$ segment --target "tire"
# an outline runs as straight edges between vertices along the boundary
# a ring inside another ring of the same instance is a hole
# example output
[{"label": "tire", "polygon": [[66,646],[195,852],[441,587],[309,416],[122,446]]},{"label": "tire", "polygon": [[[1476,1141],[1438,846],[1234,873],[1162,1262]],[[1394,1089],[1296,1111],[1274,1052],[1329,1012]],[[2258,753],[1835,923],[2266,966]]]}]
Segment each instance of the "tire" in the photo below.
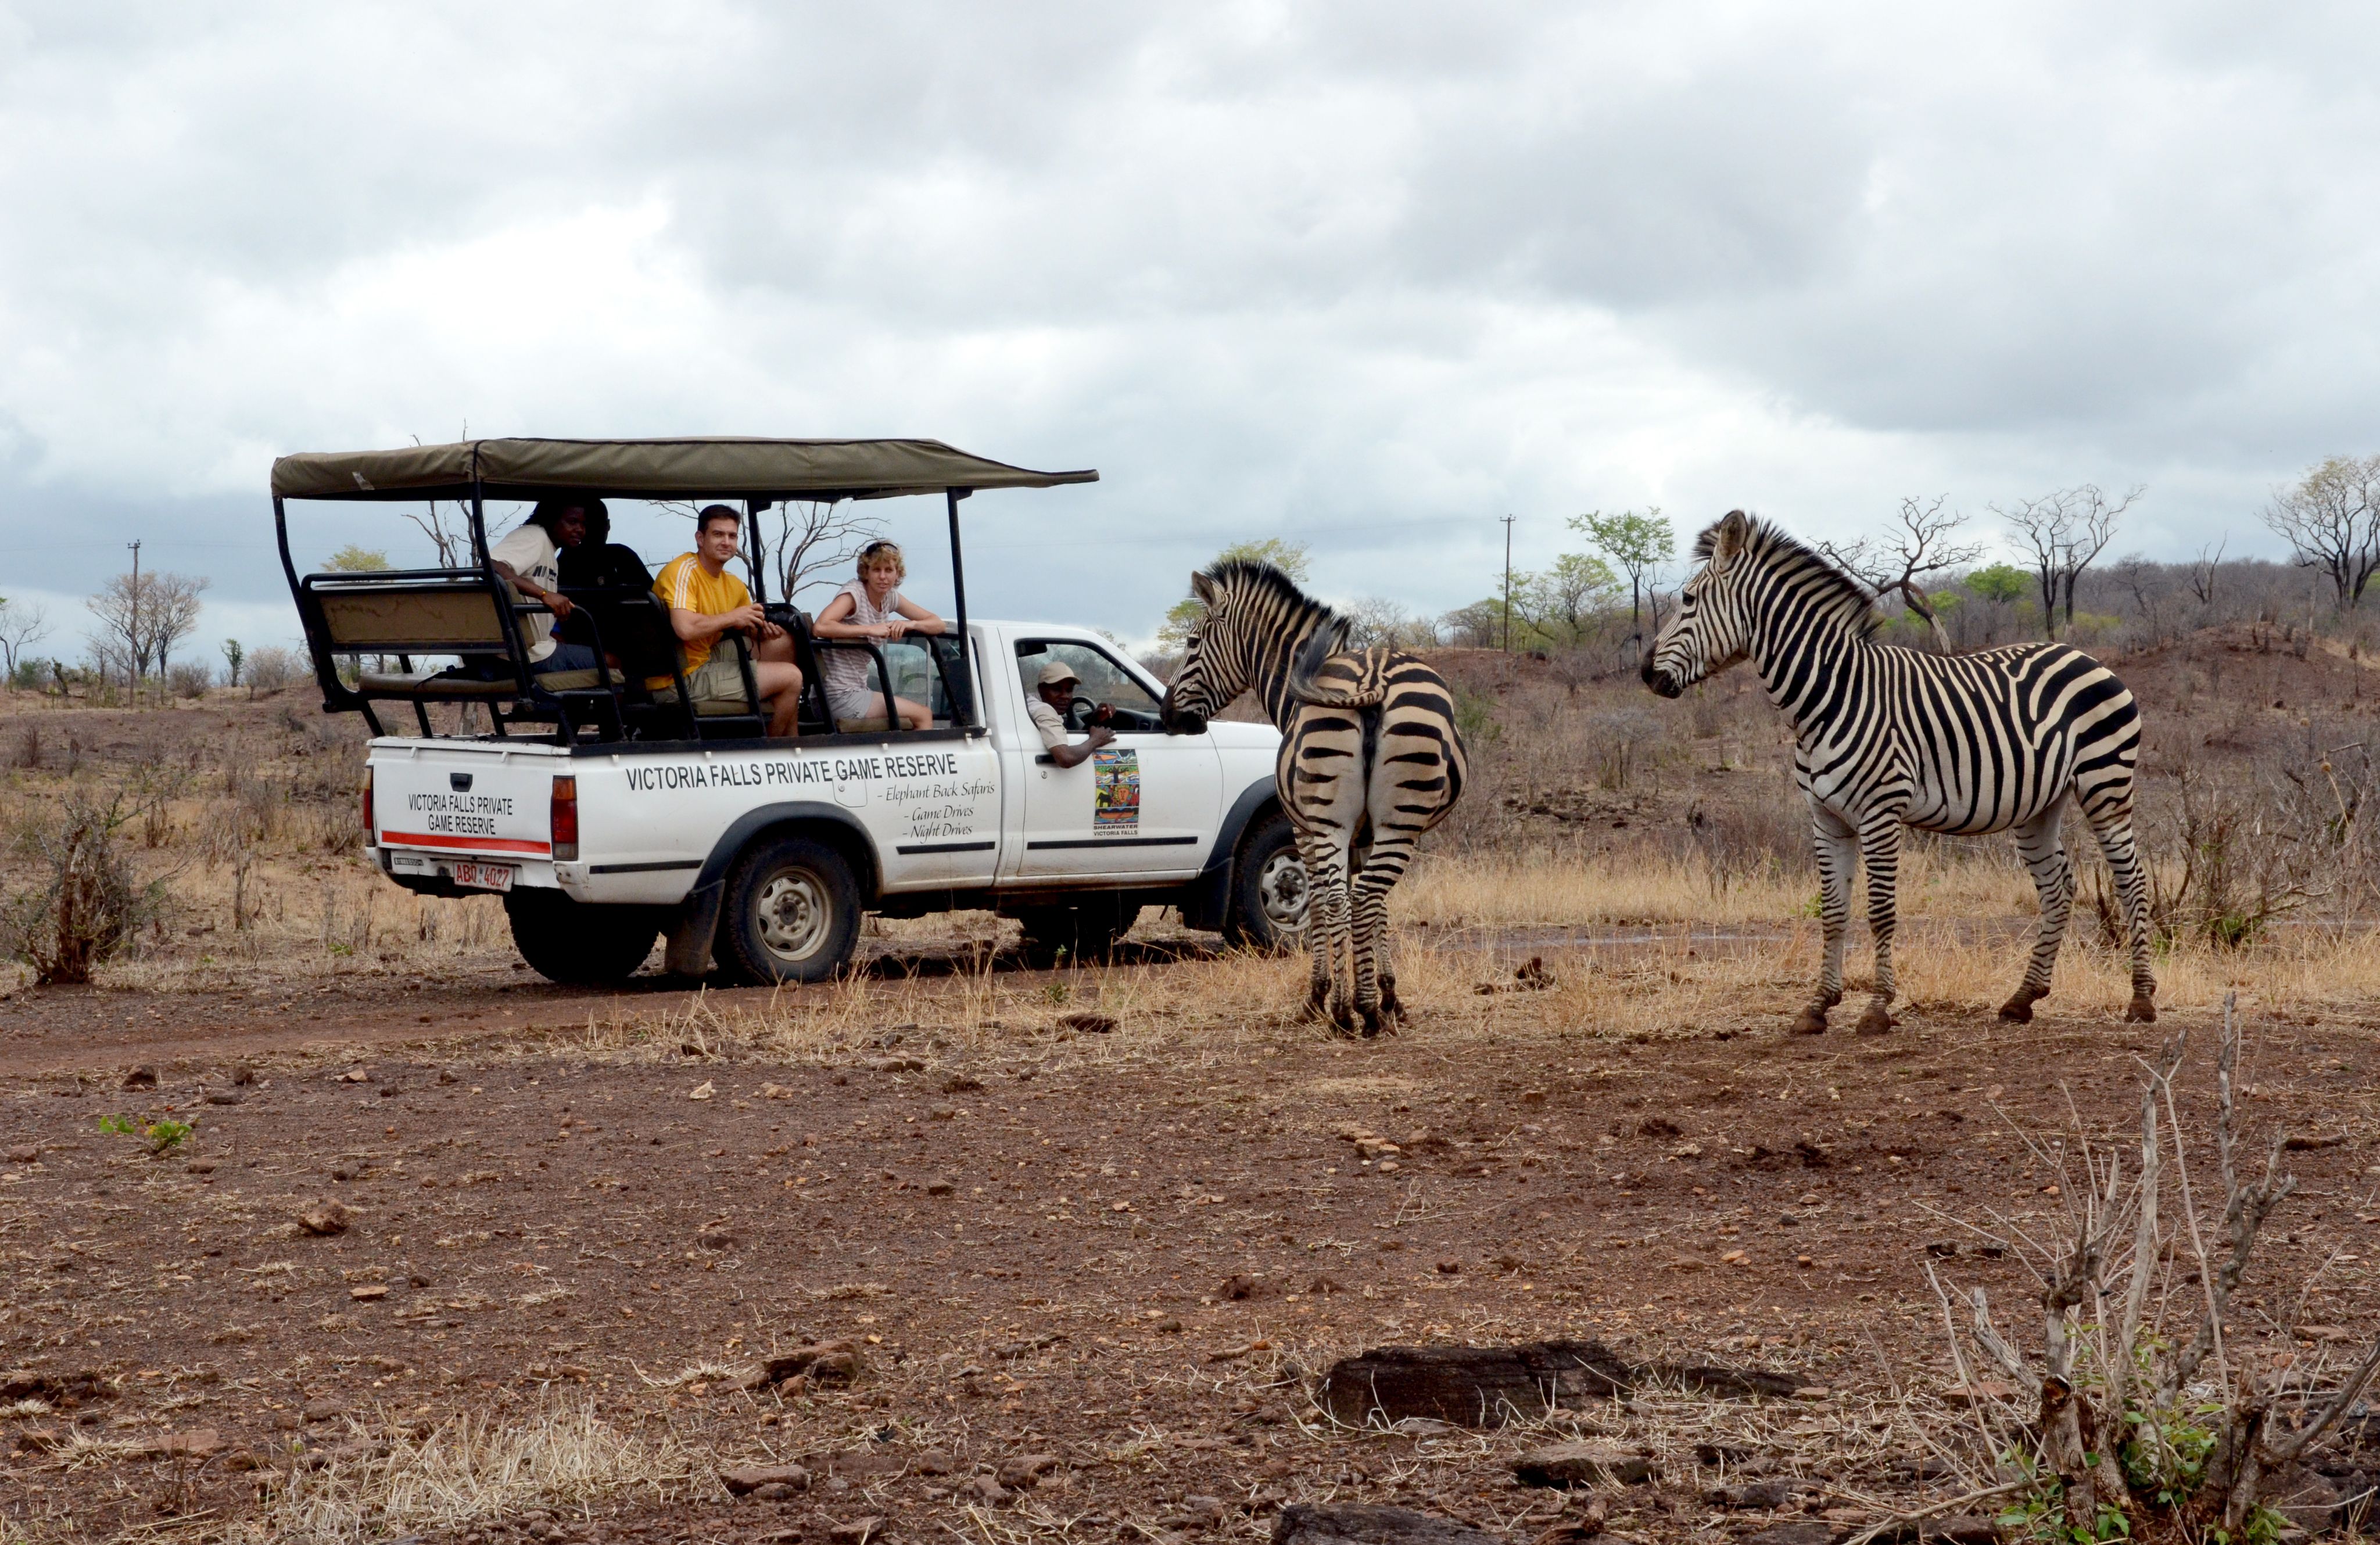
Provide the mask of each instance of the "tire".
[{"label": "tire", "polygon": [[1023,945],[1026,961],[1038,968],[1047,968],[1070,961],[1104,962],[1111,957],[1117,944],[1138,918],[1142,905],[1102,897],[1080,904],[1024,908],[1015,913],[1024,933]]},{"label": "tire", "polygon": [[509,892],[504,899],[514,939],[520,955],[536,972],[559,984],[587,986],[614,985],[631,977],[646,959],[663,927],[660,909],[641,906],[581,904],[558,890],[532,889]]},{"label": "tire", "polygon": [[828,979],[845,967],[856,945],[862,912],[857,887],[847,861],[832,848],[806,837],[781,837],[762,842],[748,851],[731,873],[719,941],[721,962],[742,979],[761,983],[813,982]]},{"label": "tire", "polygon": [[1294,831],[1285,815],[1276,809],[1258,821],[1245,837],[1235,858],[1231,897],[1223,930],[1226,940],[1233,945],[1269,953],[1290,953],[1304,947],[1308,891],[1306,870],[1296,844]]}]

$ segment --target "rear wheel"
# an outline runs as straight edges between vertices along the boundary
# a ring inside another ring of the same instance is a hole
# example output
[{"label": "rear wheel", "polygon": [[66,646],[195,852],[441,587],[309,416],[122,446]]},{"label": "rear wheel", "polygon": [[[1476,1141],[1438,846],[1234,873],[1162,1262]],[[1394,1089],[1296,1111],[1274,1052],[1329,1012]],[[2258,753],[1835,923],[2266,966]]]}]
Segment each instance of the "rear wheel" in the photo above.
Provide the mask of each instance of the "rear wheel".
[{"label": "rear wheel", "polygon": [[1308,875],[1293,828],[1286,816],[1277,810],[1264,818],[1245,838],[1235,861],[1232,898],[1223,931],[1227,941],[1235,945],[1268,952],[1293,951],[1304,945],[1308,903]]},{"label": "rear wheel", "polygon": [[1104,961],[1111,956],[1117,944],[1137,919],[1142,906],[1106,898],[1094,898],[1079,904],[1026,908],[1015,913],[1023,931],[1024,954],[1028,964],[1044,968],[1075,961]]},{"label": "rear wheel", "polygon": [[847,862],[832,848],[806,837],[782,837],[759,844],[744,858],[731,876],[721,931],[726,962],[741,978],[760,982],[809,982],[830,978],[848,962],[856,943],[861,912],[857,888]]},{"label": "rear wheel", "polygon": [[662,928],[661,909],[639,906],[581,904],[559,890],[537,889],[510,891],[504,899],[516,949],[532,968],[554,982],[571,985],[610,985],[630,978],[650,954]]}]

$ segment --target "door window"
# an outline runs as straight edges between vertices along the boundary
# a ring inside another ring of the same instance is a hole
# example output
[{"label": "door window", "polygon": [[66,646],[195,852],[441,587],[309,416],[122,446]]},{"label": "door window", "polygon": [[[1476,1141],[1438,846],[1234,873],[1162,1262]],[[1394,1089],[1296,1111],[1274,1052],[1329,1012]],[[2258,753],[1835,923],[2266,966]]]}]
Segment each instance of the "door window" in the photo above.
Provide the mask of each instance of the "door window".
[{"label": "door window", "polygon": [[1075,700],[1066,716],[1069,732],[1081,733],[1087,716],[1103,703],[1115,710],[1111,726],[1119,733],[1160,733],[1161,706],[1138,677],[1106,651],[1093,645],[1069,641],[1027,640],[1016,646],[1021,684],[1028,702],[1038,698],[1039,674],[1053,662],[1062,663],[1075,673]]}]

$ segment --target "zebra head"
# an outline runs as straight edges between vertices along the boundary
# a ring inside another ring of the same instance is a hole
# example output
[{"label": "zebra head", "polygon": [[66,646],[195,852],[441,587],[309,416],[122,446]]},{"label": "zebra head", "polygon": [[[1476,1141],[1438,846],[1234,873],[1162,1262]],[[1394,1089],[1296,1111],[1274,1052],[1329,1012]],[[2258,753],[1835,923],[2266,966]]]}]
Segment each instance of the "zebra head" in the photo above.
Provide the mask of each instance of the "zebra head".
[{"label": "zebra head", "polygon": [[1223,565],[1214,571],[1193,572],[1191,588],[1206,612],[1185,639],[1184,657],[1171,678],[1162,706],[1161,722],[1168,735],[1203,734],[1208,719],[1235,700],[1251,683],[1246,649],[1237,646],[1245,627],[1249,587],[1237,583]]},{"label": "zebra head", "polygon": [[1701,533],[1693,553],[1701,565],[1682,586],[1678,603],[1658,635],[1640,672],[1645,685],[1661,697],[1675,699],[1688,687],[1746,657],[1751,643],[1746,578],[1754,566],[1745,559],[1762,528],[1740,509]]}]

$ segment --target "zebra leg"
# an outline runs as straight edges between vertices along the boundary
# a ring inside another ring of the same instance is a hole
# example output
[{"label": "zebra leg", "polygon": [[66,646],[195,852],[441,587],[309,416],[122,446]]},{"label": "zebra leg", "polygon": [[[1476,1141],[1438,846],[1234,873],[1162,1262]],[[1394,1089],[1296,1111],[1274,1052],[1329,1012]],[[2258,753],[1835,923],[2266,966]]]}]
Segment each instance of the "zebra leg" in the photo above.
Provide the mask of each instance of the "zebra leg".
[{"label": "zebra leg", "polygon": [[1793,1034],[1820,1034],[1826,1030],[1828,1012],[1842,999],[1842,956],[1848,928],[1850,875],[1856,862],[1856,845],[1851,827],[1840,818],[1813,804],[1814,850],[1821,882],[1821,918],[1824,939],[1824,956],[1819,991],[1800,1012],[1792,1027]]},{"label": "zebra leg", "polygon": [[1888,1031],[1898,1023],[1890,1011],[1897,985],[1890,950],[1897,925],[1897,872],[1901,824],[1897,815],[1872,821],[1862,834],[1860,845],[1866,872],[1869,919],[1875,957],[1875,979],[1871,1001],[1856,1025],[1857,1033],[1873,1034]]},{"label": "zebra leg", "polygon": [[[1413,850],[1411,839],[1375,842],[1351,885],[1357,971],[1357,1007],[1368,1034],[1394,1028],[1402,1016],[1396,995],[1390,932],[1386,921],[1386,898],[1409,863]],[[1378,986],[1367,1003],[1366,991],[1368,979],[1376,979]]]},{"label": "zebra leg", "polygon": [[1998,1012],[2002,1019],[2022,1023],[2033,1020],[2033,1004],[2047,995],[2070,913],[2074,885],[2073,871],[2063,845],[2060,830],[2065,805],[2062,799],[2042,814],[2014,829],[2019,850],[2035,883],[2040,903],[2035,943],[2022,982]]},{"label": "zebra leg", "polygon": [[1339,973],[1339,959],[1352,953],[1350,928],[1350,901],[1344,850],[1326,833],[1308,845],[1306,859],[1309,872],[1308,938],[1312,952],[1307,1014],[1347,1030],[1354,1028],[1348,994]]},{"label": "zebra leg", "polygon": [[2093,826],[2124,907],[2131,953],[2133,996],[2125,1015],[2128,1022],[2153,1023],[2157,1018],[2153,998],[2158,986],[2149,966],[2150,936],[2145,877],[2140,863],[2128,814],[2118,810],[2092,818]]}]

